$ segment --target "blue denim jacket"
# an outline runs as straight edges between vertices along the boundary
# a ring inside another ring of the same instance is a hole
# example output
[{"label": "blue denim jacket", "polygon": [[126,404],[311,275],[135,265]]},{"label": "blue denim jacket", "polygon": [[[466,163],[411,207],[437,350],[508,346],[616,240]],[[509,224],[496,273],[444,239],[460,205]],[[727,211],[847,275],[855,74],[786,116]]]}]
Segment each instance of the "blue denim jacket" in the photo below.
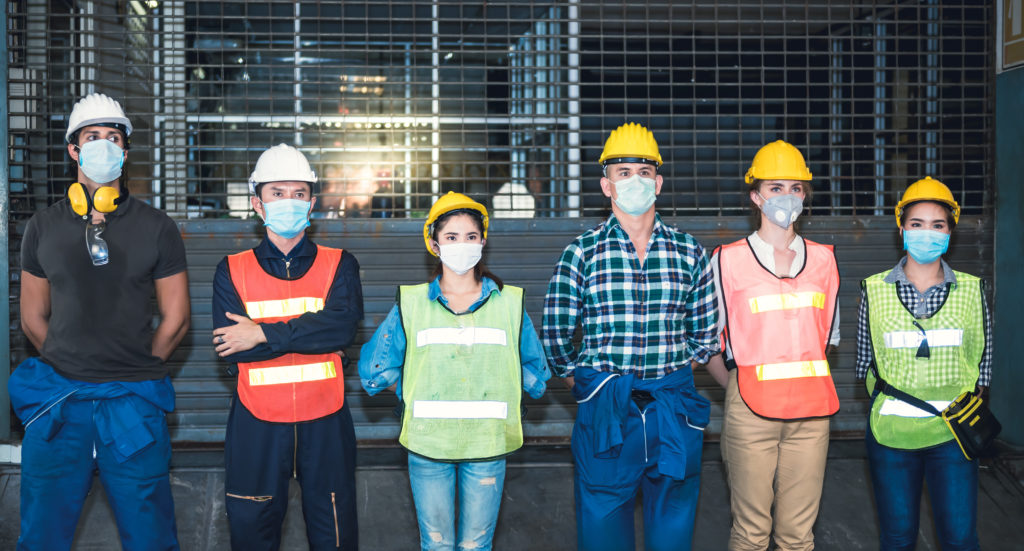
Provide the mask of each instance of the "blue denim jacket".
[{"label": "blue denim jacket", "polygon": [[33,357],[22,362],[11,375],[8,386],[11,402],[16,414],[26,427],[34,423],[41,423],[39,428],[44,439],[51,440],[65,423],[63,404],[68,400],[96,400],[95,421],[100,443],[110,448],[119,462],[124,462],[153,443],[155,439],[143,421],[143,412],[157,408],[165,412],[173,411],[176,397],[168,375],[161,379],[132,382],[93,383],[67,379],[38,358]]},{"label": "blue denim jacket", "polygon": [[624,440],[625,425],[631,406],[631,390],[649,391],[658,405],[655,411],[658,420],[660,453],[658,463],[658,473],[681,480],[686,478],[687,450],[685,432],[689,430],[703,431],[710,421],[710,402],[696,391],[693,382],[692,370],[687,366],[658,379],[639,379],[632,373],[621,374],[597,371],[590,368],[580,367],[575,370],[575,384],[571,391],[578,402],[576,425],[588,428],[573,436],[587,439],[586,448],[599,458],[619,457]]},{"label": "blue denim jacket", "polygon": [[[368,342],[361,349],[358,370],[364,388],[371,396],[397,383],[396,393],[401,397],[401,367],[404,363],[407,343],[397,303]],[[523,390],[534,399],[542,396],[546,388],[546,381],[551,377],[538,336],[529,316],[524,312],[520,338],[520,359],[522,363]],[[494,281],[483,277],[481,295],[470,307],[469,311],[476,311],[492,293],[500,293]],[[442,295],[438,276],[431,282],[428,291],[428,298],[448,305],[448,300]]]}]

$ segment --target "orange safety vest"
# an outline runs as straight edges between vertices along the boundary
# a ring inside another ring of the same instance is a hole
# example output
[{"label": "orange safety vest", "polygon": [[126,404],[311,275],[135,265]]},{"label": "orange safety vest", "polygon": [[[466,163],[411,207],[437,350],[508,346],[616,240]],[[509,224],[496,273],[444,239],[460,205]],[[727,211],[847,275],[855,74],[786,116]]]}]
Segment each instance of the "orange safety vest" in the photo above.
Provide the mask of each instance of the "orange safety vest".
[{"label": "orange safety vest", "polygon": [[726,318],[725,340],[736,364],[740,395],[749,408],[760,416],[777,419],[797,419],[832,415],[840,408],[825,352],[832,329],[839,283],[839,275],[832,246],[815,243],[805,239],[806,251],[804,266],[795,277],[777,277],[760,264],[748,242],[744,239],[721,247],[717,251]]},{"label": "orange safety vest", "polygon": [[[338,411],[344,403],[344,382],[340,372],[342,363],[338,353],[318,354],[287,353],[270,360],[238,363],[238,395],[243,405],[256,417],[265,421],[290,423],[317,419]],[[280,279],[266,273],[259,264],[253,249],[227,256],[232,281],[249,317],[257,323],[274,323],[293,319],[305,313],[322,310],[341,258],[342,250],[317,245],[316,259],[305,275],[295,280]]]}]

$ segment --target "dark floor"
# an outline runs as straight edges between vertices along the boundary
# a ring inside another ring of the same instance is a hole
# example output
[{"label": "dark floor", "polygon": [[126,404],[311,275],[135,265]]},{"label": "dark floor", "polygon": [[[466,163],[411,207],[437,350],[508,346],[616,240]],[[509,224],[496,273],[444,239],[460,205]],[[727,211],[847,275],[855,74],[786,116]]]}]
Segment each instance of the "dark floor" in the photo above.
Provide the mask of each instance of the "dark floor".
[{"label": "dark floor", "polygon": [[[565,446],[530,446],[510,458],[502,508],[494,543],[497,550],[558,550],[575,548],[571,460]],[[362,449],[357,476],[361,550],[416,550],[418,535],[406,472],[402,466],[402,451],[394,448]],[[831,446],[820,516],[815,529],[817,550],[846,550],[877,549],[877,525],[860,441],[834,441]],[[223,499],[223,477],[219,451],[202,452],[175,452],[172,473],[181,548],[186,551],[222,550],[230,548]],[[983,463],[980,480],[979,526],[982,548],[991,551],[1024,550],[1024,457],[1005,453],[999,460]],[[709,444],[705,451],[701,494],[693,550],[725,550],[730,522],[727,493],[717,445]],[[79,523],[75,550],[119,550],[115,526],[101,489],[97,483]],[[0,466],[0,549],[14,549],[18,528],[19,471],[16,465]],[[306,550],[298,486],[293,482],[282,550]],[[923,508],[919,551],[937,551],[927,503]]]}]

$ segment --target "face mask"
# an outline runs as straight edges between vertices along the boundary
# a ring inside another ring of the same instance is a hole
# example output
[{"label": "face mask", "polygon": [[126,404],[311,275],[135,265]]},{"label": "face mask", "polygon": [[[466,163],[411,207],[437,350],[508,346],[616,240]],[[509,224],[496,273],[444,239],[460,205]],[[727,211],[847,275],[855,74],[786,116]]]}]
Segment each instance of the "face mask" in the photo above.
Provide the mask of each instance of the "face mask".
[{"label": "face mask", "polygon": [[649,178],[643,178],[635,174],[626,179],[614,182],[617,198],[613,201],[625,213],[632,216],[639,216],[647,212],[655,202],[656,196],[655,190],[656,186],[656,180]]},{"label": "face mask", "polygon": [[478,243],[454,243],[439,246],[439,256],[442,263],[458,275],[463,275],[473,268],[481,258],[483,245]]},{"label": "face mask", "polygon": [[767,199],[758,193],[758,195],[764,200],[760,208],[771,222],[784,229],[788,229],[791,224],[795,222],[802,211],[803,207],[801,198],[793,194],[778,195]]},{"label": "face mask", "polygon": [[124,150],[109,140],[99,139],[87,143],[79,148],[79,165],[86,176],[95,183],[102,184],[112,182],[121,176],[124,159]]},{"label": "face mask", "polygon": [[920,264],[929,264],[940,258],[948,249],[950,234],[931,230],[903,230],[904,248],[915,261]]},{"label": "face mask", "polygon": [[294,199],[282,199],[267,203],[262,203],[265,211],[265,226],[278,235],[287,239],[295,237],[310,225],[308,217],[311,202]]}]

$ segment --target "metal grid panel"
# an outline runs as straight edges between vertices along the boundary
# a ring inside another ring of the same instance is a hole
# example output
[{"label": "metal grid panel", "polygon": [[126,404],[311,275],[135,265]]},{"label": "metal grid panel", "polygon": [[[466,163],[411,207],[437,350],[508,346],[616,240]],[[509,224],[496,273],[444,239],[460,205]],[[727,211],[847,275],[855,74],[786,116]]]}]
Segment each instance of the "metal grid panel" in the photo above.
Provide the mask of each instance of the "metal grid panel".
[{"label": "metal grid panel", "polygon": [[729,215],[746,209],[741,177],[760,144],[782,137],[804,150],[815,178],[814,212],[842,215],[880,215],[889,212],[904,186],[927,173],[946,181],[969,214],[992,207],[993,8],[984,0],[839,2],[829,1],[616,2],[587,0],[458,2],[440,1],[291,2],[116,0],[68,1],[14,0],[8,2],[11,216],[22,218],[61,196],[72,176],[61,138],[73,101],[92,90],[122,99],[136,127],[127,173],[131,191],[178,217],[249,216],[245,182],[260,151],[281,141],[302,147],[323,179],[318,217],[421,217],[435,196],[449,190],[465,191],[510,215],[573,216],[600,214],[608,205],[595,186],[601,172],[595,162],[609,131],[629,119],[650,126],[662,147],[666,185],[658,206],[669,215]]}]

